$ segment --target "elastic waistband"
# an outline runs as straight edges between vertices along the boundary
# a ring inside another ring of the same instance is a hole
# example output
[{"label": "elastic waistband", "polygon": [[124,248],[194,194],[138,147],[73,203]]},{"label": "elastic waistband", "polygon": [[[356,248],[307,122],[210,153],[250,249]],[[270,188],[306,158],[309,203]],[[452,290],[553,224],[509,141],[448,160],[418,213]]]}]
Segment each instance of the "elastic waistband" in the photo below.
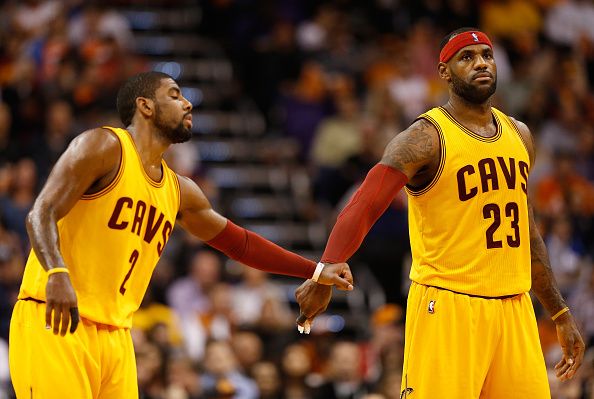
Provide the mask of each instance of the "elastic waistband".
[{"label": "elastic waistband", "polygon": [[471,294],[464,293],[440,287],[435,286],[425,285],[426,287],[430,287],[451,292],[456,294],[463,295],[476,298],[487,299],[495,299],[499,300],[512,298],[517,296],[521,294],[514,294],[502,296],[491,297],[487,296],[483,296]]}]

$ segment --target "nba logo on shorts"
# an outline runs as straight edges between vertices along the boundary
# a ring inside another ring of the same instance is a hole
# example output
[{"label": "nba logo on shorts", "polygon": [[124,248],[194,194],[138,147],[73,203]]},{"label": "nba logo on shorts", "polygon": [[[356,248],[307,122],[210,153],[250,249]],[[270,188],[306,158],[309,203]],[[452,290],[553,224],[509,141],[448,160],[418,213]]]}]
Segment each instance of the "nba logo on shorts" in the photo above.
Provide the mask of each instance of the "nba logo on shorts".
[{"label": "nba logo on shorts", "polygon": [[431,300],[428,305],[428,313],[433,314],[435,310],[434,307],[435,309],[435,301],[433,300]]},{"label": "nba logo on shorts", "polygon": [[472,33],[471,36],[472,36],[474,41],[477,42],[479,41],[479,39],[476,33]]}]

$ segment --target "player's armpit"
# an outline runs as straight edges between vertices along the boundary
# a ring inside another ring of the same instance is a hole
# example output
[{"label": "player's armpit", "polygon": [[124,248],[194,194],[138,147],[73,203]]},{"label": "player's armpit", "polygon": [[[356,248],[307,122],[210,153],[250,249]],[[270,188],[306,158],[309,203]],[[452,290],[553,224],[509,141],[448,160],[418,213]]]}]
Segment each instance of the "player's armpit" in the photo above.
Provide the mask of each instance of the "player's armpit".
[{"label": "player's armpit", "polygon": [[422,168],[439,159],[440,153],[440,144],[439,135],[435,126],[425,119],[422,118],[417,120],[408,128],[395,136],[386,147],[382,159],[380,163],[389,166],[398,170],[405,174],[410,181]]}]

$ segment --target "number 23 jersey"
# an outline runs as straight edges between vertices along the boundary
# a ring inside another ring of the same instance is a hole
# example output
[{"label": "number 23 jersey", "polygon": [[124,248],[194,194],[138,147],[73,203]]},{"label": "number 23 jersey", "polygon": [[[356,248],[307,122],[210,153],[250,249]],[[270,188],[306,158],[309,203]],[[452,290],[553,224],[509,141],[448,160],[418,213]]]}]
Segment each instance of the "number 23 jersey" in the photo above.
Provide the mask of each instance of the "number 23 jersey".
[{"label": "number 23 jersey", "polygon": [[[146,291],[153,271],[172,232],[180,202],[179,183],[176,174],[162,161],[162,177],[160,181],[154,181],[146,174],[133,140],[125,129],[109,128],[119,138],[121,149],[121,159],[117,175],[108,187],[94,194],[83,196],[65,217],[58,222],[61,253],[70,272],[70,277],[77,295],[79,310],[82,317],[100,323],[118,327],[130,327],[133,313],[138,309]],[[47,274],[32,250],[27,262],[18,299],[31,298],[44,301]]]},{"label": "number 23 jersey", "polygon": [[439,132],[441,155],[439,169],[434,179],[425,187],[415,190],[410,187],[406,189],[409,200],[409,226],[413,261],[410,278],[417,283],[439,287],[467,294],[493,297],[515,294],[529,291],[531,284],[530,247],[527,196],[527,183],[530,165],[528,151],[516,126],[506,115],[494,108],[492,112],[498,133],[491,137],[482,137],[459,124],[444,108],[435,108],[420,116],[434,125]]}]

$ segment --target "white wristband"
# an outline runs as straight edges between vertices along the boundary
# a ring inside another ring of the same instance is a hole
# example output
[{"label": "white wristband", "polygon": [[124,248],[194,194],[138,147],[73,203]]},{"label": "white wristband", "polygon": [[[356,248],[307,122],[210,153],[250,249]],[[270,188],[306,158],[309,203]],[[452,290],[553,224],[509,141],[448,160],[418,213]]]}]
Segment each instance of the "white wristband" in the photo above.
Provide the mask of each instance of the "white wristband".
[{"label": "white wristband", "polygon": [[325,265],[321,262],[320,261],[317,265],[312,277],[311,278],[312,281],[317,282]]}]

